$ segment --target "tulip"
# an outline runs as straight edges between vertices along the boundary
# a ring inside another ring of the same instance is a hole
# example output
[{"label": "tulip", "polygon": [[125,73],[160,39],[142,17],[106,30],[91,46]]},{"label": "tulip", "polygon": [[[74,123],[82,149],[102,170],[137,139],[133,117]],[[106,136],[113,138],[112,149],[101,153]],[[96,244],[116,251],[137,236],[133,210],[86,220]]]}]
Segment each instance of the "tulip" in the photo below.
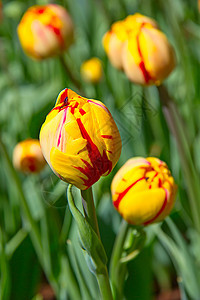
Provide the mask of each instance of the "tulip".
[{"label": "tulip", "polygon": [[99,83],[102,78],[102,72],[103,74],[102,68],[102,64],[99,58],[94,57],[84,62],[81,66],[81,75],[84,81],[91,83]]},{"label": "tulip", "polygon": [[153,25],[153,26],[157,27],[157,23],[153,20],[149,18],[138,13],[136,13],[136,14],[128,16],[125,20],[115,22],[111,27],[111,29],[106,33],[105,34],[103,38],[103,45],[112,65],[118,69],[123,69],[122,54],[122,52],[124,44],[128,38],[130,31],[135,30],[136,30],[135,26],[137,25],[137,27],[144,23],[148,23]]},{"label": "tulip", "polygon": [[50,57],[59,54],[63,51],[69,48],[73,41],[74,32],[73,28],[73,24],[71,19],[67,11],[62,6],[55,4],[50,4],[42,6],[38,5],[30,7],[25,13],[21,21],[18,26],[18,34],[21,45],[26,54],[33,58],[38,59],[42,59]]},{"label": "tulip", "polygon": [[111,62],[115,67],[124,71],[126,75],[132,82],[143,85],[150,85],[154,84],[158,85],[171,73],[174,68],[176,63],[174,51],[165,35],[159,30],[156,22],[149,18],[136,13],[135,15],[129,16],[124,20],[113,24],[110,31],[104,36],[103,42],[105,50]]},{"label": "tulip", "polygon": [[16,145],[13,151],[13,164],[16,169],[22,172],[27,173],[37,173],[41,171],[44,167],[46,164],[46,162],[43,156],[41,149],[39,140],[35,139],[26,139]]},{"label": "tulip", "polygon": [[176,190],[177,188],[173,178],[165,162],[153,157],[144,158],[140,157],[136,157],[128,160],[115,176],[112,182],[111,188],[113,201],[114,206],[127,222],[134,225],[146,225],[161,221],[169,214],[173,207],[175,199]]},{"label": "tulip", "polygon": [[102,176],[108,175],[118,161],[121,151],[121,139],[116,125],[109,111],[104,104],[99,101],[88,99],[80,96],[71,90],[66,88],[58,96],[55,106],[48,115],[40,131],[40,141],[43,154],[48,163],[56,175],[61,179],[76,186],[82,190],[88,189],[93,184]]}]

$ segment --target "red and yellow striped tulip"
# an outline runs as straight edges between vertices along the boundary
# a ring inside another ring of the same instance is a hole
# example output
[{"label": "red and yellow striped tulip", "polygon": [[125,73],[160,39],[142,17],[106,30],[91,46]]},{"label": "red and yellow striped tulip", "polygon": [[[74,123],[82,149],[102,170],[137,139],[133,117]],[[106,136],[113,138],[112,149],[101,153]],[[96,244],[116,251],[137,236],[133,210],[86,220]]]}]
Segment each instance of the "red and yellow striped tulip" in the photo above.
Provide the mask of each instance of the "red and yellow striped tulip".
[{"label": "red and yellow striped tulip", "polygon": [[125,20],[115,22],[111,27],[111,29],[107,32],[105,34],[103,38],[103,45],[112,65],[118,69],[123,69],[122,52],[124,44],[127,40],[130,32],[133,30],[135,30],[144,23],[148,23],[151,24],[156,27],[157,25],[155,21],[149,18],[138,13],[136,13],[136,14],[128,16]]},{"label": "red and yellow striped tulip", "polygon": [[16,145],[13,151],[13,164],[16,169],[22,172],[27,173],[37,173],[41,171],[44,167],[46,164],[46,162],[43,156],[41,149],[39,140],[35,139],[26,139]]},{"label": "red and yellow striped tulip", "polygon": [[146,225],[161,221],[169,214],[173,207],[175,199],[176,190],[177,188],[173,178],[165,162],[153,157],[144,158],[140,157],[136,157],[128,160],[115,176],[112,182],[111,189],[114,206],[127,222],[134,225]]},{"label": "red and yellow striped tulip", "polygon": [[128,16],[125,20],[117,22],[113,24],[110,31],[104,36],[103,42],[105,50],[112,64],[119,69],[123,69],[128,78],[133,82],[138,84],[145,85],[160,84],[171,72],[174,68],[176,63],[174,51],[167,38],[158,28],[157,23],[153,20],[137,13],[137,14]]},{"label": "red and yellow striped tulip", "polygon": [[81,66],[80,73],[81,71],[81,75],[84,81],[91,83],[99,83],[102,78],[103,73],[101,60],[95,57],[92,58],[84,62],[83,63]]},{"label": "red and yellow striped tulip", "polygon": [[67,11],[62,6],[55,4],[49,4],[47,5],[38,5],[30,7],[23,16],[21,21],[18,26],[18,34],[21,45],[26,54],[33,58],[38,59],[42,59],[50,57],[59,54],[66,49],[72,44],[74,35],[73,23]]},{"label": "red and yellow striped tulip", "polygon": [[85,190],[98,181],[101,176],[105,176],[109,174],[117,162],[121,152],[121,140],[119,132],[115,123],[109,111],[104,104],[99,101],[88,99],[80,96],[71,90],[66,88],[58,96],[55,106],[48,115],[40,131],[40,141],[42,150],[45,158],[55,174],[65,181],[74,185],[82,190]]}]

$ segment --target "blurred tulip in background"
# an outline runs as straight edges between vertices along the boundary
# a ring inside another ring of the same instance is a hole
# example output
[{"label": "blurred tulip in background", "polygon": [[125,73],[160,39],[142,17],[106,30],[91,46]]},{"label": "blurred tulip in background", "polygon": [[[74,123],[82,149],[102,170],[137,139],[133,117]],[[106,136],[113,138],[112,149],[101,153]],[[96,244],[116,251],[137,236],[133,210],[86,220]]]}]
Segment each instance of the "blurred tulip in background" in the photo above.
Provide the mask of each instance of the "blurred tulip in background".
[{"label": "blurred tulip in background", "polygon": [[25,13],[20,22],[18,26],[18,34],[21,45],[26,54],[31,57],[37,59],[42,59],[50,57],[59,54],[63,51],[69,48],[73,41],[74,35],[74,29],[73,24],[71,18],[65,8],[59,5],[55,4],[50,4],[41,6],[38,5],[30,7]]},{"label": "blurred tulip in background", "polygon": [[26,139],[16,145],[13,151],[13,164],[16,169],[22,172],[27,173],[37,173],[41,171],[44,167],[46,164],[46,162],[43,156],[40,145],[39,140],[35,139]]},{"label": "blurred tulip in background", "polygon": [[154,84],[159,85],[173,70],[176,64],[175,54],[173,49],[166,36],[159,30],[156,21],[137,13],[136,14],[128,16],[125,20],[114,23],[109,31],[104,35],[103,44],[106,52],[113,66],[124,71],[131,82],[143,85],[150,85]]},{"label": "blurred tulip in background", "polygon": [[95,57],[92,58],[84,62],[83,63],[81,66],[80,73],[81,71],[81,75],[84,81],[91,83],[97,83],[101,81],[103,73],[101,60]]}]

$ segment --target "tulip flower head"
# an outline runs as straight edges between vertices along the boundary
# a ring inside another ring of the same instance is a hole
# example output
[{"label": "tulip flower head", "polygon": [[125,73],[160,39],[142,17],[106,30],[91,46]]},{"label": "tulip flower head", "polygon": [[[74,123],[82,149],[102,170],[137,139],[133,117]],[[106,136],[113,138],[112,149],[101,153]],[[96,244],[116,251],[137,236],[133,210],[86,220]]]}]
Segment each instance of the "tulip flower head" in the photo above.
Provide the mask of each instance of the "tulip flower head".
[{"label": "tulip flower head", "polygon": [[109,174],[117,162],[121,152],[121,140],[119,132],[115,123],[109,111],[104,104],[99,101],[88,99],[80,96],[71,90],[66,88],[58,96],[55,106],[48,115],[40,131],[40,143],[45,158],[56,175],[63,180],[74,185],[83,190],[88,188],[97,181],[101,176],[105,176]]},{"label": "tulip flower head", "polygon": [[67,11],[62,6],[55,4],[49,4],[42,6],[38,5],[30,7],[23,16],[21,21],[18,26],[18,34],[21,45],[26,54],[33,58],[38,59],[42,59],[50,57],[59,54],[63,51],[69,48],[73,41],[74,32],[73,25],[72,21]]},{"label": "tulip flower head", "polygon": [[94,57],[84,62],[81,66],[81,75],[84,81],[91,83],[99,83],[102,78],[103,73],[102,68],[102,64],[99,58]]},{"label": "tulip flower head", "polygon": [[43,156],[41,149],[39,140],[35,139],[26,139],[15,146],[13,153],[13,164],[16,169],[22,172],[27,173],[37,173],[41,171],[44,167],[46,164],[46,162]]},{"label": "tulip flower head", "polygon": [[149,18],[137,13],[137,14],[128,16],[125,20],[116,22],[112,25],[111,30],[106,33],[103,40],[103,44],[106,52],[111,62],[115,67],[124,71],[126,75],[132,82],[143,85],[150,85],[154,84],[159,85],[171,72],[174,68],[176,63],[174,51],[165,35],[159,30],[156,22]]},{"label": "tulip flower head", "polygon": [[127,222],[134,225],[146,225],[161,221],[169,214],[173,207],[175,199],[176,190],[177,188],[173,178],[166,164],[162,161],[156,158],[151,157],[147,158],[137,157],[128,160],[115,176],[112,182],[111,188],[113,201],[114,206]]}]

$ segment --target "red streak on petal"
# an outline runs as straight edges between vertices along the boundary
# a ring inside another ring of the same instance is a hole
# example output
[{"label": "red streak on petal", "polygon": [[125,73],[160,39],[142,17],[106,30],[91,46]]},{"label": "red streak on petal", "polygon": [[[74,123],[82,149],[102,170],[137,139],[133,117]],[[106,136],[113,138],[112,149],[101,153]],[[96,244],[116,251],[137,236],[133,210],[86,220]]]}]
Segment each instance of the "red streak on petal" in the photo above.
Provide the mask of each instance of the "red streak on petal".
[{"label": "red streak on petal", "polygon": [[60,145],[62,132],[63,127],[66,120],[67,108],[66,109],[64,112],[64,114],[62,122],[60,129],[58,140],[57,145],[57,147]]},{"label": "red streak on petal", "polygon": [[86,113],[82,108],[80,109],[79,110],[80,114],[83,115]]},{"label": "red streak on petal", "polygon": [[146,83],[147,83],[152,79],[150,75],[146,69],[143,61],[142,60],[139,64],[139,66],[142,72]]},{"label": "red streak on petal", "polygon": [[[139,64],[139,66],[142,72],[146,83],[148,83],[152,78],[146,68],[144,62],[143,56],[141,51],[139,39],[140,31],[139,32],[136,38],[137,42],[137,46],[139,55],[140,55],[141,61]],[[142,26],[146,23],[142,23],[140,30],[142,29]]]},{"label": "red streak on petal", "polygon": [[65,48],[64,47],[64,41],[62,36],[61,31],[60,29],[54,26],[53,25],[53,17],[52,19],[52,23],[47,25],[47,27],[49,27],[55,34],[57,38],[59,43],[60,43],[61,47]]},{"label": "red streak on petal", "polygon": [[119,195],[116,201],[113,202],[113,203],[117,210],[122,199],[133,186],[140,181],[146,178],[144,176],[140,178],[134,182],[127,188],[123,191],[124,192],[119,193]]},{"label": "red streak on petal", "polygon": [[162,182],[160,178],[159,179],[159,184],[158,182],[159,187],[162,187]]},{"label": "red streak on petal", "polygon": [[149,189],[151,189],[151,185],[149,185]]},{"label": "red streak on petal", "polygon": [[112,167],[112,163],[108,158],[105,152],[106,151],[103,151],[103,155],[101,155],[98,148],[93,142],[85,128],[83,124],[79,118],[77,118],[77,123],[80,129],[83,138],[87,140],[87,145],[88,155],[91,162],[91,164],[88,163],[88,161],[82,160],[85,164],[85,168],[79,167],[74,167],[79,170],[89,178],[87,179],[83,179],[84,183],[84,185],[88,188],[98,180],[99,180],[100,176],[107,172],[111,173]]},{"label": "red streak on petal", "polygon": [[43,12],[47,9],[45,8],[40,8],[36,11],[39,15],[40,14],[45,13]]},{"label": "red streak on petal", "polygon": [[112,151],[106,150],[107,152],[112,154]]},{"label": "red streak on petal", "polygon": [[151,219],[147,221],[144,223],[143,224],[143,225],[147,225],[155,221],[160,215],[164,210],[167,204],[167,192],[165,188],[162,189],[165,191],[165,199],[161,208],[157,214]]},{"label": "red streak on petal", "polygon": [[31,157],[27,157],[27,161],[26,161],[28,169],[32,172],[35,172],[37,170],[36,163],[37,165],[36,159],[35,159]]},{"label": "red streak on petal", "polygon": [[75,110],[75,108],[77,108],[79,104],[78,103],[77,101],[73,107],[71,107],[71,113],[74,114]]},{"label": "red streak on petal", "polygon": [[66,88],[61,95],[60,99],[60,103],[64,102],[65,100],[68,96],[68,88]]},{"label": "red streak on petal", "polygon": [[110,113],[106,107],[99,103],[97,103],[91,100],[87,100],[88,103],[92,103],[96,105],[101,107],[102,108],[108,113],[110,114]]},{"label": "red streak on petal", "polygon": [[102,138],[110,139],[114,138],[110,135],[101,135]]}]

